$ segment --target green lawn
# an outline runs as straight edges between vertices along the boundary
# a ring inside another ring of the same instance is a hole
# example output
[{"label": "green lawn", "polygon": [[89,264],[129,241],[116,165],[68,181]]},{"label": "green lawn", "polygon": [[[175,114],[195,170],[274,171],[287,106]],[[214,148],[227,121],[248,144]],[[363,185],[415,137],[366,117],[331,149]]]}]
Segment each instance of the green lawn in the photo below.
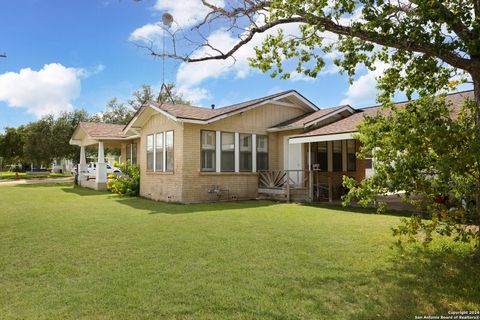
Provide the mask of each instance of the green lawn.
[{"label": "green lawn", "polygon": [[400,217],[346,211],[339,208],[317,207],[261,201],[184,205],[159,203],[137,198],[126,198],[60,184],[45,185],[0,186],[0,319],[301,319],[413,319],[415,315],[446,314],[448,310],[480,310],[479,267],[468,258],[468,248],[438,239],[428,252],[411,248],[404,252],[391,248],[393,241],[390,228],[398,223]]},{"label": "green lawn", "polygon": [[[18,175],[20,179],[35,179],[52,178],[56,178],[69,177],[73,176],[71,174],[51,173],[47,172],[43,173],[38,173],[31,175],[28,174],[24,172],[19,172]],[[13,180],[17,179],[16,173],[14,172],[0,172],[0,180]]]}]

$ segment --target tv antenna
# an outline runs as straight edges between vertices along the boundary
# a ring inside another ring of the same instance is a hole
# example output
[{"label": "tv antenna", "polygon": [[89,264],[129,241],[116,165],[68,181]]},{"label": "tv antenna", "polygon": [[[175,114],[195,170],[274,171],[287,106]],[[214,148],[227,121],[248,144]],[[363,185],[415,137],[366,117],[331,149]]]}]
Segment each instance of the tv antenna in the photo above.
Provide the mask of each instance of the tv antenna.
[{"label": "tv antenna", "polygon": [[164,26],[162,50],[163,50],[162,59],[162,83],[160,91],[157,99],[157,103],[158,102],[164,103],[162,93],[165,91],[169,98],[172,103],[175,104],[175,102],[173,98],[169,88],[168,87],[165,83],[165,40],[166,36],[165,29],[169,29],[172,25],[174,21],[173,17],[170,13],[166,12],[162,15],[162,22]]}]

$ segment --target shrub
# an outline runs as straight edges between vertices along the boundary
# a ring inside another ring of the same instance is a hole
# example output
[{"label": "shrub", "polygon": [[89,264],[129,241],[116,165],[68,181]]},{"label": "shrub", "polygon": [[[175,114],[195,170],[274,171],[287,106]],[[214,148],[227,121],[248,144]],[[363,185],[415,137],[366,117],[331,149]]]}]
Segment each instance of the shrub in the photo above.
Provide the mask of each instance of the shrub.
[{"label": "shrub", "polygon": [[108,190],[114,193],[123,195],[134,196],[138,196],[140,187],[140,169],[138,165],[128,162],[120,165],[119,167],[123,174],[121,175],[115,175],[108,180],[107,186]]}]

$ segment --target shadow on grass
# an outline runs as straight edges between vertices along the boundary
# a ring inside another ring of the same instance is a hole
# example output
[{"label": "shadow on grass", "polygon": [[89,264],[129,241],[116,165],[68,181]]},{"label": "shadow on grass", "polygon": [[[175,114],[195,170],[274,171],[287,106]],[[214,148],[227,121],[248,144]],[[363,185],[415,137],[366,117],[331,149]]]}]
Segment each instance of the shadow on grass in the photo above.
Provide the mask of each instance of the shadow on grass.
[{"label": "shadow on grass", "polygon": [[147,211],[151,214],[186,214],[191,213],[204,212],[246,209],[266,207],[277,204],[276,202],[265,200],[260,201],[256,200],[228,202],[214,202],[191,204],[170,203],[153,201],[153,200],[136,197],[119,197],[114,200],[120,203],[129,206],[135,209]]},{"label": "shadow on grass", "polygon": [[[332,210],[341,211],[349,213],[373,214],[377,214],[376,208],[371,208],[367,207],[367,208],[356,206],[347,206],[345,207],[340,204],[336,203],[304,203],[303,205],[308,207],[328,209]],[[420,213],[406,210],[401,210],[387,209],[387,211],[381,214],[402,217],[410,217],[413,215],[417,215]]]},{"label": "shadow on grass", "polygon": [[[417,316],[434,315],[438,316],[443,315],[447,316],[449,311],[471,311],[480,310],[480,283],[478,279],[480,267],[480,261],[470,256],[447,249],[440,252],[435,252],[427,250],[417,250],[402,252],[395,248],[389,266],[369,272],[356,272],[354,269],[341,275],[319,276],[311,278],[300,278],[295,286],[281,289],[291,292],[292,299],[313,301],[312,308],[318,312],[327,310],[338,317],[339,313],[344,314],[340,318],[351,319],[413,319]],[[319,290],[329,291],[329,295],[320,297],[314,293]]]},{"label": "shadow on grass", "polygon": [[[387,313],[381,310],[372,310],[388,319],[413,319],[415,315],[443,315],[447,316],[449,311],[455,310],[457,311],[480,310],[480,284],[478,280],[480,268],[479,261],[464,253],[460,253],[450,249],[444,249],[440,251],[422,250],[416,249],[402,255],[398,254],[392,263],[393,267],[386,270],[378,270],[374,273],[381,283],[384,297],[390,307]],[[359,319],[371,319],[372,312],[361,312],[352,318]]]},{"label": "shadow on grass", "polygon": [[74,194],[81,196],[96,196],[110,194],[110,192],[106,191],[99,191],[83,187],[76,185],[71,182],[54,182],[50,183],[44,183],[26,184],[22,184],[11,186],[17,188],[26,188],[30,189],[41,188],[60,188],[60,190],[67,193]]}]

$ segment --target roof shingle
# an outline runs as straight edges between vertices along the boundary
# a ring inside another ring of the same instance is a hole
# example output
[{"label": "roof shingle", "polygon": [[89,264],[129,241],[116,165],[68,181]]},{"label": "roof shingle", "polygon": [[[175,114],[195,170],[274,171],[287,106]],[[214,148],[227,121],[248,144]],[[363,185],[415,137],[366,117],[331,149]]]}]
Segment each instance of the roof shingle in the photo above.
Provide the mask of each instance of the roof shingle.
[{"label": "roof shingle", "polygon": [[289,93],[296,92],[297,91],[293,90],[286,91],[259,98],[228,106],[214,109],[208,108],[184,105],[167,103],[150,102],[155,106],[175,117],[183,119],[202,120],[209,120],[213,118],[240,110],[281,96]]},{"label": "roof shingle", "polygon": [[79,126],[92,138],[97,137],[108,137],[121,138],[126,137],[123,132],[125,125],[121,124],[94,123],[90,122],[80,122]]},{"label": "roof shingle", "polygon": [[[345,118],[314,130],[302,134],[295,137],[319,136],[323,135],[344,133],[348,133],[357,131],[357,127],[363,120],[367,116],[371,117],[376,115],[378,113],[383,113],[388,112],[388,110],[382,109],[381,106],[374,106],[361,109],[357,109],[357,113]],[[451,105],[452,111],[452,117],[457,116],[464,100],[468,98],[473,98],[473,91],[465,91],[447,95],[446,98],[447,103]],[[405,106],[408,102],[401,102],[394,105],[397,107]]]}]

